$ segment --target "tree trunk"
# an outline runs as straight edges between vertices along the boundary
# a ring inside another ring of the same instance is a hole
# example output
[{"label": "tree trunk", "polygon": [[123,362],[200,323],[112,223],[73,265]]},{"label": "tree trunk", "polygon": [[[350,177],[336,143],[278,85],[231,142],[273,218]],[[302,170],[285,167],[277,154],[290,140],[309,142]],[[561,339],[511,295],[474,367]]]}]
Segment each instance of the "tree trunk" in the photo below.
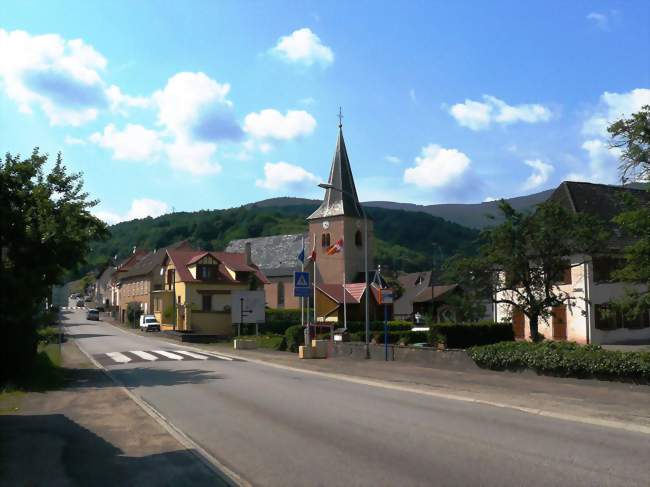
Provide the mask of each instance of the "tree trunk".
[{"label": "tree trunk", "polygon": [[537,342],[540,341],[540,336],[538,331],[538,327],[539,317],[536,315],[532,317],[529,317],[530,333],[530,337],[533,342]]}]

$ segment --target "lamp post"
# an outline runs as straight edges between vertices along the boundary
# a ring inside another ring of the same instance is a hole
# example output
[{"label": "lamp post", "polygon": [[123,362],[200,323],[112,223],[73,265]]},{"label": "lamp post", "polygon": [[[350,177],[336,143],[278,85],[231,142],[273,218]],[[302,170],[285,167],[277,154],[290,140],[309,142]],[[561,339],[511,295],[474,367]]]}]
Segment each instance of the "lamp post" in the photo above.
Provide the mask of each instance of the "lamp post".
[{"label": "lamp post", "polygon": [[[358,204],[361,211],[364,224],[364,263],[365,285],[365,293],[366,297],[365,304],[365,351],[366,359],[370,359],[369,338],[369,302],[370,298],[369,291],[368,264],[368,240],[367,217],[366,213],[362,205]],[[348,191],[342,189],[328,183],[322,183],[317,185],[324,189],[328,189],[337,191],[354,199],[356,199],[354,195]]]}]

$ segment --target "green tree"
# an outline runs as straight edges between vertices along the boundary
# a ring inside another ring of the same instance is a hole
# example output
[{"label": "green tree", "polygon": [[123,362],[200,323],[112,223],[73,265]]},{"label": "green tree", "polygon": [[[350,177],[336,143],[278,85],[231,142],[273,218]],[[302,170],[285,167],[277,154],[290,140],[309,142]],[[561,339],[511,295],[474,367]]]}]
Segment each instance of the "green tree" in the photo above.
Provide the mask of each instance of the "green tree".
[{"label": "green tree", "polygon": [[[625,265],[613,275],[618,279],[629,282],[642,283],[647,286],[645,290],[629,288],[624,297],[613,302],[614,306],[631,318],[636,317],[650,309],[650,252],[650,197],[638,198],[626,193],[624,202],[626,209],[614,219],[614,223],[634,242],[624,249]],[[619,168],[622,181],[626,182],[633,181],[648,182],[650,178],[650,106],[646,106],[629,118],[614,122],[608,129],[611,136],[610,146],[621,149],[621,163]]]},{"label": "green tree", "polygon": [[106,228],[102,222],[90,214],[90,209],[97,203],[88,199],[88,194],[83,191],[83,182],[80,174],[68,174],[60,153],[50,171],[45,170],[49,157],[40,153],[35,148],[30,157],[23,159],[18,155],[7,154],[0,164],[0,245],[2,252],[0,270],[2,322],[3,350],[0,360],[0,384],[29,370],[36,352],[36,321],[53,285],[59,283],[65,271],[81,263],[90,250],[90,241],[108,236]]},{"label": "green tree", "polygon": [[481,234],[482,244],[476,257],[454,259],[451,273],[462,287],[468,290],[475,300],[491,296],[492,301],[498,304],[506,304],[519,309],[529,318],[531,339],[537,341],[541,338],[538,331],[539,320],[549,318],[551,308],[572,301],[571,297],[557,286],[562,280],[565,271],[570,264],[568,256],[591,253],[607,240],[607,232],[595,218],[584,215],[574,215],[556,202],[548,201],[538,205],[537,210],[531,214],[518,212],[502,199],[499,207],[505,221],[499,225],[485,229]]}]

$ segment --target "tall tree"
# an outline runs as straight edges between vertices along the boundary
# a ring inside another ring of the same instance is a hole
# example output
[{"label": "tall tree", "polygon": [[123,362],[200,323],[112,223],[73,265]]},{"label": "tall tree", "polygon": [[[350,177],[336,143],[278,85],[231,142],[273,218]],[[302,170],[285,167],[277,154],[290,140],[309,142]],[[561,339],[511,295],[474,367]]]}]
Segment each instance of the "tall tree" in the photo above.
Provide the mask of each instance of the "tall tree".
[{"label": "tall tree", "polygon": [[533,214],[518,212],[502,199],[499,208],[505,220],[499,225],[485,229],[481,234],[482,243],[478,256],[454,260],[450,274],[465,288],[478,297],[491,296],[494,303],[506,304],[523,312],[529,318],[531,339],[536,341],[541,338],[538,330],[540,319],[548,319],[552,308],[571,301],[572,297],[557,286],[563,279],[566,269],[571,265],[567,258],[573,255],[588,254],[601,245],[607,238],[607,233],[603,226],[594,218],[584,215],[576,216],[554,201],[541,203]]},{"label": "tall tree", "polygon": [[[613,304],[630,318],[636,317],[650,309],[650,196],[643,198],[637,198],[627,193],[624,201],[626,209],[613,220],[633,241],[624,251],[625,265],[615,273],[615,277],[623,281],[646,284],[645,290],[630,287],[623,298],[616,300]],[[610,146],[621,149],[620,175],[623,182],[650,182],[650,106],[647,105],[627,119],[622,119],[613,123],[608,129],[611,136]]]},{"label": "tall tree", "polygon": [[51,169],[46,171],[48,156],[40,153],[37,147],[29,158],[23,159],[18,155],[7,154],[0,164],[0,245],[2,252],[0,270],[2,322],[3,350],[0,360],[0,383],[10,379],[29,369],[36,352],[36,317],[44,304],[52,285],[59,283],[65,271],[79,264],[88,253],[91,240],[107,237],[106,225],[89,213],[90,209],[98,203],[88,199],[88,194],[83,191],[83,182],[80,174],[69,174],[59,154]]}]

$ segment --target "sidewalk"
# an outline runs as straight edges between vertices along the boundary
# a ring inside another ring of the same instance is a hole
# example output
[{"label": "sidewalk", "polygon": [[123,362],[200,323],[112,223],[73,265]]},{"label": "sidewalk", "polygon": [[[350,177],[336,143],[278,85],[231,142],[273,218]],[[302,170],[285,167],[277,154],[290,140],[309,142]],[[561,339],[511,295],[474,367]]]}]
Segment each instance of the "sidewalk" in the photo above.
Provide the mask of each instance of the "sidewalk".
[{"label": "sidewalk", "polygon": [[92,366],[71,340],[63,344],[63,362],[66,369],[66,388],[42,393],[26,393],[11,399],[10,407],[4,407],[0,398],[0,469],[0,485],[70,486],[163,485],[223,485],[203,463],[134,402],[101,371]]}]

